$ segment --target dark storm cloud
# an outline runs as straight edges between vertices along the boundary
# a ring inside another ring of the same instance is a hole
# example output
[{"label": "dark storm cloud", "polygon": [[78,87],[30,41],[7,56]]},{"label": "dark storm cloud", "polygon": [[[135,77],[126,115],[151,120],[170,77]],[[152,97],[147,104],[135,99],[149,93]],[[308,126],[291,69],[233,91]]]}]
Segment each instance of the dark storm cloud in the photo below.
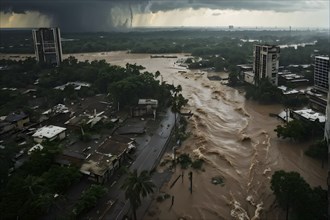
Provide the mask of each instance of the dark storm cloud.
[{"label": "dark storm cloud", "polygon": [[[48,1],[42,0],[44,1],[20,1],[2,2],[1,7],[2,11],[9,13],[13,12],[18,13],[24,13],[28,11],[36,11],[49,16],[53,21],[53,25],[60,26],[62,30],[85,31],[105,31],[112,27],[129,26],[130,15],[128,2],[119,4],[119,3],[96,1],[75,1],[57,2],[48,0]],[[111,9],[115,9],[115,6],[121,8],[122,12],[118,13],[115,20],[111,15]],[[116,21],[120,19],[120,23]]]},{"label": "dark storm cloud", "polygon": [[0,10],[7,13],[24,13],[28,11],[37,11],[50,17],[54,25],[60,26],[64,30],[79,31],[106,31],[115,28],[121,28],[130,27],[135,13],[147,12],[170,11],[168,10],[191,8],[196,9],[201,8],[243,10],[241,9],[251,10],[293,11],[307,10],[311,7],[308,1],[298,0],[284,1],[286,0],[233,0],[228,1],[220,0],[137,0],[133,1],[119,0],[68,0],[64,1],[50,0],[1,0],[0,6]]},{"label": "dark storm cloud", "polygon": [[289,1],[285,0],[159,0],[157,1],[150,1],[152,4],[151,9],[152,11],[167,10],[171,10],[179,8],[192,8],[196,9],[201,8],[220,9],[244,10],[261,10],[282,11],[280,12],[287,11],[297,11],[313,9],[317,9],[320,7],[316,4],[307,4],[310,2],[314,2],[316,1],[294,0]]}]

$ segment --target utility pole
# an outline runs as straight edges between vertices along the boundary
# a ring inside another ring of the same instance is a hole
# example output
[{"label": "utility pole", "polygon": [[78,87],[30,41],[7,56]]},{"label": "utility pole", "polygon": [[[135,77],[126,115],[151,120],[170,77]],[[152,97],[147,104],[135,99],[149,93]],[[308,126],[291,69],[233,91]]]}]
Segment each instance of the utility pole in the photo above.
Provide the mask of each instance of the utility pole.
[{"label": "utility pole", "polygon": [[190,192],[192,195],[192,178],[193,174],[191,170],[188,174],[190,182]]}]

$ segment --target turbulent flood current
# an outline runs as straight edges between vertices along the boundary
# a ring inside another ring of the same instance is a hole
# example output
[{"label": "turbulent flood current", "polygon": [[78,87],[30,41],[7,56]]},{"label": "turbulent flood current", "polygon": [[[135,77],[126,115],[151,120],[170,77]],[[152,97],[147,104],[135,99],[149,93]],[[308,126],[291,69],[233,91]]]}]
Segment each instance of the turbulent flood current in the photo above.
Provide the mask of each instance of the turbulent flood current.
[{"label": "turbulent flood current", "polygon": [[[202,171],[193,171],[193,194],[189,193],[188,171],[185,171],[183,183],[179,180],[171,189],[170,185],[182,172],[180,168],[176,169],[169,183],[165,184],[160,190],[174,196],[174,205],[170,210],[171,198],[161,203],[153,202],[144,219],[252,219],[281,219],[285,218],[282,211],[276,204],[270,188],[270,180],[273,172],[280,169],[299,172],[312,187],[320,185],[325,189],[326,181],[326,169],[321,167],[321,163],[305,156],[304,151],[310,143],[295,143],[288,140],[277,139],[274,129],[281,121],[270,117],[268,113],[279,113],[282,107],[277,105],[263,106],[251,101],[246,101],[243,94],[237,90],[221,84],[219,81],[211,81],[206,77],[207,73],[196,70],[192,71],[178,65],[176,58],[150,58],[150,55],[142,54],[128,54],[124,52],[104,53],[73,54],[79,60],[85,60],[104,59],[112,64],[123,66],[127,63],[135,63],[146,67],[147,71],[154,72],[159,70],[164,80],[175,85],[182,85],[183,95],[190,100],[183,111],[192,111],[193,115],[189,120],[188,130],[192,133],[179,149],[179,152],[186,152],[196,158],[203,158],[205,163]],[[223,185],[212,185],[212,177],[221,177],[225,181]],[[179,54],[177,58],[183,58],[184,54]],[[165,154],[165,158],[170,156]]]},{"label": "turbulent flood current", "polygon": [[[270,188],[270,178],[275,170],[281,169],[298,171],[313,186],[321,185],[325,188],[326,170],[321,168],[321,164],[307,157],[302,153],[308,144],[295,144],[289,141],[279,140],[273,130],[281,122],[274,118],[269,117],[269,113],[279,113],[281,106],[261,106],[256,103],[246,101],[243,94],[239,93],[236,89],[223,85],[218,81],[211,81],[207,78],[206,73],[188,70],[184,67],[179,66],[175,58],[152,58],[148,55],[128,54],[121,52],[115,53],[94,54],[95,58],[104,59],[114,64],[124,65],[128,62],[145,66],[148,71],[154,72],[159,70],[164,80],[175,85],[181,85],[185,97],[189,99],[188,105],[184,110],[193,112],[193,116],[189,120],[190,137],[184,142],[179,151],[186,152],[195,157],[205,159],[204,171],[193,171],[193,194],[189,192],[188,172],[186,171],[183,183],[179,180],[170,190],[169,183],[159,190],[174,195],[174,206],[169,210],[171,200],[167,200],[162,203],[153,202],[145,218],[152,219],[204,219],[283,219],[283,214],[276,205],[274,197]],[[224,180],[224,186],[211,184],[214,176],[221,176]],[[178,168],[172,177],[170,184],[183,172]],[[85,56],[78,59],[92,59]],[[181,59],[185,55],[176,55]]]}]

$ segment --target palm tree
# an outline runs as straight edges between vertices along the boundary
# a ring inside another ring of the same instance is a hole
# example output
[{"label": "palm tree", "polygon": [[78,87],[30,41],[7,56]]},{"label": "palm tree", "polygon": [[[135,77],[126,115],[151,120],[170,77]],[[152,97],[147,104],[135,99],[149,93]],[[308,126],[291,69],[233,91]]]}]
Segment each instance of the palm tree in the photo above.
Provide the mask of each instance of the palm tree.
[{"label": "palm tree", "polygon": [[171,110],[175,115],[175,123],[174,128],[176,132],[176,124],[177,113],[180,113],[182,107],[186,105],[188,102],[188,100],[184,98],[180,92],[182,91],[182,89],[181,85],[176,86],[173,91],[174,92],[174,96],[172,96],[171,103]]},{"label": "palm tree", "polygon": [[149,194],[154,192],[155,184],[152,182],[151,177],[149,172],[145,170],[138,174],[137,170],[136,169],[133,171],[127,171],[128,175],[123,184],[121,187],[125,192],[125,198],[128,199],[132,208],[134,217],[135,220],[137,219],[136,215],[136,211],[137,209],[141,204],[141,199],[148,196]]}]

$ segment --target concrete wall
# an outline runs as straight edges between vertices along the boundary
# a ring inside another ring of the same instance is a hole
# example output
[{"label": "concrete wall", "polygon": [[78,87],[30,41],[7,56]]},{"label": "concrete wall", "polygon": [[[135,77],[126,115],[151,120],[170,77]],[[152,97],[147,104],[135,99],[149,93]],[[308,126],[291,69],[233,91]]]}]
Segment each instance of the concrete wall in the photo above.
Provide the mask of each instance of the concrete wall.
[{"label": "concrete wall", "polygon": [[29,117],[26,118],[21,120],[20,119],[17,123],[17,127],[20,129],[22,129],[27,122],[28,124],[29,120],[30,122]]},{"label": "concrete wall", "polygon": [[254,85],[255,81],[254,83],[255,78],[254,80],[254,75],[250,74],[249,74],[244,73],[244,81],[250,84]]}]

